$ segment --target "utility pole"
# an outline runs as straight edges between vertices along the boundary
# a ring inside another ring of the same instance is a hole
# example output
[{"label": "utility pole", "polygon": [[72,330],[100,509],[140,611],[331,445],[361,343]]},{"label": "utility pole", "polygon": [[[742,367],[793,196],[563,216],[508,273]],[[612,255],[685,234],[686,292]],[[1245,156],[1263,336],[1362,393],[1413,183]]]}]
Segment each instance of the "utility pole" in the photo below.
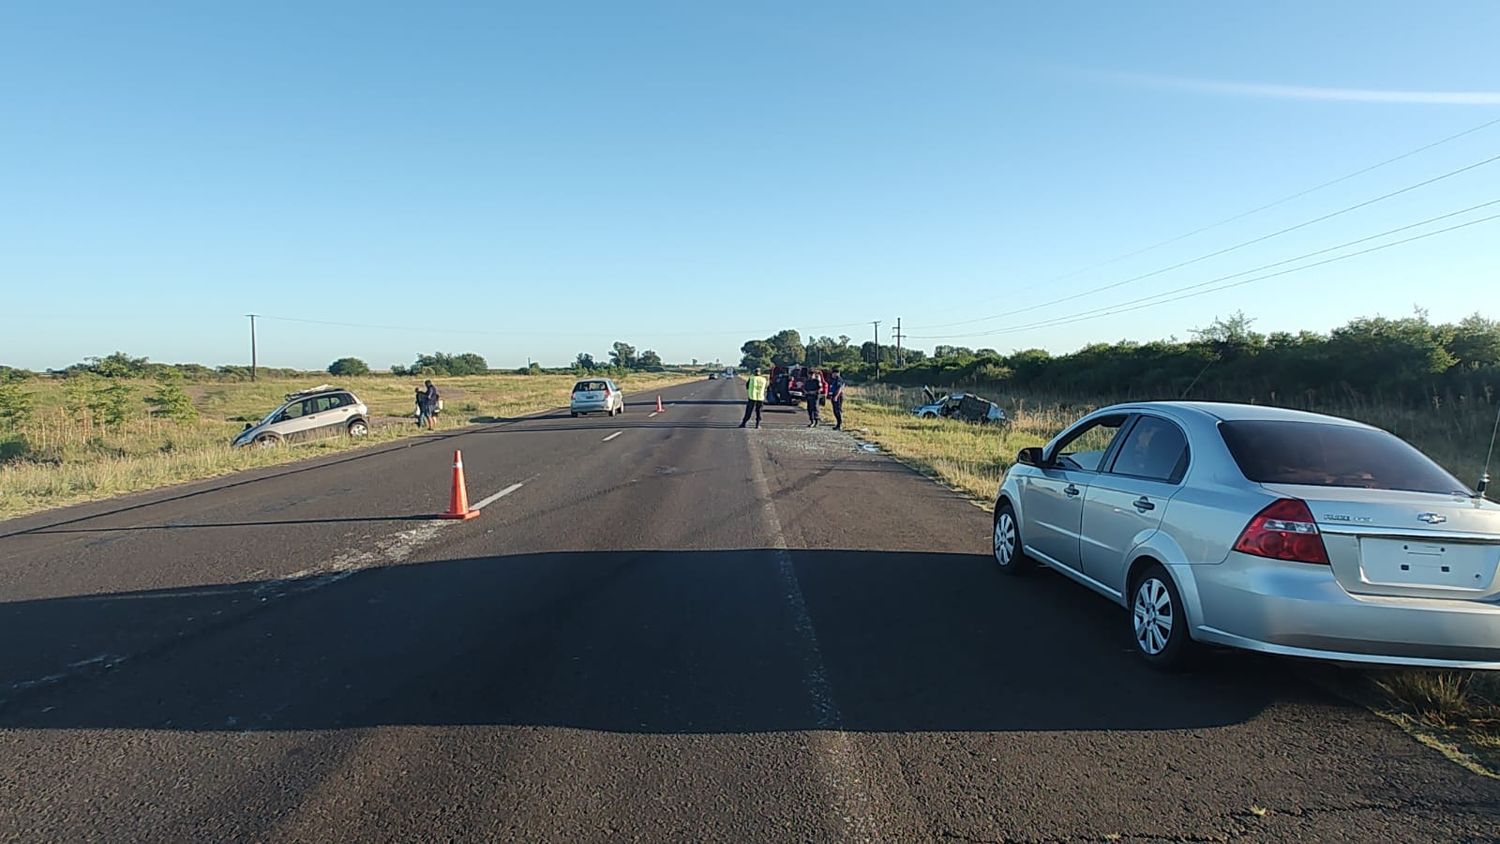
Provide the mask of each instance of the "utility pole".
[{"label": "utility pole", "polygon": [[252,355],[251,378],[252,382],[256,381],[257,373],[256,331],[256,325],[255,321],[258,315],[252,314],[248,315],[250,322],[251,350]]},{"label": "utility pole", "polygon": [[902,355],[902,341],[904,336],[901,329],[901,318],[897,318],[894,336],[896,351],[896,363],[898,367],[904,366],[904,361]]},{"label": "utility pole", "polygon": [[880,375],[880,349],[878,329],[880,323],[879,319],[872,322],[874,329],[874,353],[875,375],[875,380],[879,381]]}]

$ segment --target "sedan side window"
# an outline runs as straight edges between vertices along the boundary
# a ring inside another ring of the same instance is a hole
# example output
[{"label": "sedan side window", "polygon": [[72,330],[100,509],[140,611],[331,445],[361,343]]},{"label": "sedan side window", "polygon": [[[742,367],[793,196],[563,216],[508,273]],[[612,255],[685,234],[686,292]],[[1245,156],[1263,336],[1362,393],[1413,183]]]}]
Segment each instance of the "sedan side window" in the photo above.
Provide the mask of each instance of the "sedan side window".
[{"label": "sedan side window", "polygon": [[1176,425],[1164,419],[1142,415],[1126,437],[1111,469],[1112,473],[1174,483],[1179,482],[1186,471],[1188,459],[1188,449],[1185,437]]},{"label": "sedan side window", "polygon": [[1103,458],[1119,434],[1121,428],[1128,417],[1124,415],[1102,417],[1071,433],[1057,445],[1052,457],[1052,464],[1059,468],[1098,471]]}]

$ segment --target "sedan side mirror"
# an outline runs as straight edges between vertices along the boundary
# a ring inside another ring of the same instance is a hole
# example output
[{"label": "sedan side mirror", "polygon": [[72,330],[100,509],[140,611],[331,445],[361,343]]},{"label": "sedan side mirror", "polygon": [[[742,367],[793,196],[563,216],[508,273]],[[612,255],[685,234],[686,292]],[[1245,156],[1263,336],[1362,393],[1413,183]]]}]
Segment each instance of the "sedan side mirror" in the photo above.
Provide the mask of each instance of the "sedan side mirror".
[{"label": "sedan side mirror", "polygon": [[1029,466],[1040,466],[1043,462],[1043,450],[1039,447],[1028,447],[1020,450],[1017,457],[1017,463]]}]

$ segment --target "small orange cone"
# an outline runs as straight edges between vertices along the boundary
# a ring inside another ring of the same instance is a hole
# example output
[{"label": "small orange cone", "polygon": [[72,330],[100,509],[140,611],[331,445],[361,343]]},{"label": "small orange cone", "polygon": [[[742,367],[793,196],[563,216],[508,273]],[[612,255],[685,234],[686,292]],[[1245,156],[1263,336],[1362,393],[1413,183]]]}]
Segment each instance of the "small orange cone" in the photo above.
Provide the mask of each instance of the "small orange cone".
[{"label": "small orange cone", "polygon": [[469,509],[464,476],[461,452],[455,449],[452,477],[452,485],[449,510],[445,513],[439,514],[437,518],[466,520],[479,516],[481,511]]},{"label": "small orange cone", "polygon": [[657,395],[656,412],[659,413],[664,412],[664,408],[661,396]]}]

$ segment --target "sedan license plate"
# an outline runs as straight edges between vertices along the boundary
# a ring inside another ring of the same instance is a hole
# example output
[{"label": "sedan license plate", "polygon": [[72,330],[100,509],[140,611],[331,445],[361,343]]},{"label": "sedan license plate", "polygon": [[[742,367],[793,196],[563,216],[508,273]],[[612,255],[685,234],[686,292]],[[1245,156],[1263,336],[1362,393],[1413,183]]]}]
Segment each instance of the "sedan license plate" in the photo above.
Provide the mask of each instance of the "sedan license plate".
[{"label": "sedan license plate", "polygon": [[1428,542],[1411,540],[1364,538],[1360,542],[1362,576],[1366,583],[1474,591],[1486,591],[1491,587],[1500,558],[1500,546],[1457,542]]}]

